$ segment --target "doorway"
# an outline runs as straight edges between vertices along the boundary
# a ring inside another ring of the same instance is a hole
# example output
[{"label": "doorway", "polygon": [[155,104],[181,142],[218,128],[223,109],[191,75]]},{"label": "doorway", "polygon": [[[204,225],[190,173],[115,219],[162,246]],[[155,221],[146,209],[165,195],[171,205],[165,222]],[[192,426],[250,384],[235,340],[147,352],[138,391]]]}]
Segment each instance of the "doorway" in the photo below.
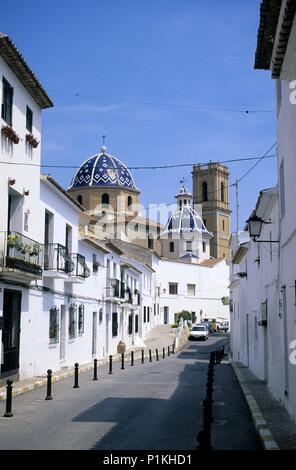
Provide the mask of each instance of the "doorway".
[{"label": "doorway", "polygon": [[169,312],[169,308],[170,307],[166,306],[164,308],[164,324],[168,324]]},{"label": "doorway", "polygon": [[22,295],[21,292],[13,290],[6,289],[4,290],[3,313],[4,321],[2,335],[3,361],[1,367],[1,378],[18,374],[19,370],[20,340],[20,327],[21,305],[21,299]]},{"label": "doorway", "polygon": [[65,305],[61,305],[61,317],[60,322],[61,320],[60,327],[60,361],[64,361],[65,360],[66,346],[66,309]]},{"label": "doorway", "polygon": [[92,354],[93,356],[97,354],[97,312],[93,312],[93,318],[92,335]]}]

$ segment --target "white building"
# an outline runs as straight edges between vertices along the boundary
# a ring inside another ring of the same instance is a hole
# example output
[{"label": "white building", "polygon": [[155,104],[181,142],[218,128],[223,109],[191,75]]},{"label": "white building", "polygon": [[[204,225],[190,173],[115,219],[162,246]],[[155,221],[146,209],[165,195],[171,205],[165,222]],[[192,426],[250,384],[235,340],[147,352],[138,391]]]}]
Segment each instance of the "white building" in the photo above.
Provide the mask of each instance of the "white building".
[{"label": "white building", "polygon": [[[231,300],[231,330],[233,359],[250,368],[260,379],[265,380],[276,397],[280,398],[279,390],[283,384],[283,370],[284,372],[282,321],[279,311],[278,298],[278,282],[279,252],[278,243],[272,243],[278,239],[278,193],[277,188],[271,188],[260,192],[255,210],[256,215],[267,222],[263,225],[260,238],[255,242],[249,238],[248,232],[239,232],[239,236],[233,236],[231,241],[232,257],[231,282],[230,286]],[[277,374],[273,373],[277,369]]]},{"label": "white building", "polygon": [[[275,190],[264,191],[259,198],[256,211],[257,216],[260,208],[264,206],[264,199],[271,203],[269,210],[272,224],[263,224],[262,234],[259,240],[269,240],[270,231],[272,238],[279,243],[255,243],[251,241],[240,246],[234,256],[234,261],[238,263],[240,272],[247,271],[244,267],[247,261],[248,278],[239,279],[239,288],[232,282],[233,310],[232,314],[233,332],[232,344],[234,357],[250,367],[261,378],[265,379],[275,397],[281,400],[291,414],[296,420],[296,367],[290,359],[293,342],[296,337],[295,304],[296,278],[295,274],[296,254],[296,211],[294,199],[296,172],[295,154],[296,138],[295,132],[296,118],[296,7],[295,2],[288,0],[277,1],[261,0],[260,21],[258,32],[255,69],[271,70],[276,87],[278,182],[278,204],[276,198]],[[267,310],[267,325],[259,325],[254,320],[266,315]],[[237,301],[240,306],[239,313],[235,308]],[[260,257],[260,265],[253,261]],[[266,209],[263,220],[269,215]]]},{"label": "white building", "polygon": [[[31,312],[40,310],[36,307],[41,299],[40,292],[29,290],[30,285],[42,277],[42,236],[39,214],[40,189],[39,185],[41,134],[41,110],[54,106],[45,91],[15,46],[7,36],[0,33],[0,79],[1,131],[0,212],[0,322],[1,376],[10,375],[17,375],[20,367],[26,361],[25,356],[30,356],[36,352],[30,338],[34,333],[31,321]],[[26,348],[31,350],[26,352]]]}]

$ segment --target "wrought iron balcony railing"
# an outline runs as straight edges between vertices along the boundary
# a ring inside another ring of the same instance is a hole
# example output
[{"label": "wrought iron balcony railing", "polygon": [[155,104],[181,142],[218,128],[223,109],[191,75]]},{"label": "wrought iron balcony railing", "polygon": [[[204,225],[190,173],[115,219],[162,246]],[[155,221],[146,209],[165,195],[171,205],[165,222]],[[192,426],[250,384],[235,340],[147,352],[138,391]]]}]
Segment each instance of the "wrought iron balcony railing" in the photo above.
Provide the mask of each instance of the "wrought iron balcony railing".
[{"label": "wrought iron balcony railing", "polygon": [[72,277],[74,276],[83,279],[88,278],[90,275],[90,271],[86,263],[85,258],[84,256],[78,253],[71,253],[70,256],[71,260],[74,264],[74,270],[73,270],[68,274]]},{"label": "wrought iron balcony railing", "polygon": [[75,268],[75,264],[71,258],[65,246],[57,243],[50,243],[44,246],[44,270],[49,271],[54,271],[63,272],[66,274],[71,274]]},{"label": "wrought iron balcony railing", "polygon": [[42,274],[43,245],[36,241],[31,239],[16,231],[11,231],[7,232],[0,232],[0,267],[15,270],[21,271],[25,273],[41,276]]}]

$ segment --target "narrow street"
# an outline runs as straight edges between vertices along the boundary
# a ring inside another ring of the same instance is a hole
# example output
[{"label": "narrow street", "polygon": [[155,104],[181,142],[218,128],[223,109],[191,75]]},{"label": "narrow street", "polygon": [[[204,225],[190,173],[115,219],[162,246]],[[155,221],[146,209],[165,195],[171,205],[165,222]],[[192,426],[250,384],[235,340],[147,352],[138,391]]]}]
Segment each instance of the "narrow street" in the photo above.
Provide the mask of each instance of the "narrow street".
[{"label": "narrow street", "polygon": [[[196,448],[196,433],[202,429],[202,412],[201,403],[205,395],[205,389],[209,351],[228,343],[228,335],[212,336],[206,342],[189,342],[183,351],[164,359],[143,364],[137,361],[133,367],[126,363],[126,370],[120,370],[120,364],[116,363],[110,376],[106,367],[99,369],[99,382],[93,382],[90,371],[80,375],[80,389],[73,389],[73,377],[69,378],[53,385],[53,401],[44,401],[45,392],[44,388],[13,398],[13,418],[3,418],[5,403],[0,402],[0,449],[119,449],[133,450],[148,449],[169,449],[191,450]],[[258,449],[258,443],[248,410],[237,381],[235,381],[231,365],[224,363],[215,366],[214,413],[217,417],[213,425],[213,448]]]}]

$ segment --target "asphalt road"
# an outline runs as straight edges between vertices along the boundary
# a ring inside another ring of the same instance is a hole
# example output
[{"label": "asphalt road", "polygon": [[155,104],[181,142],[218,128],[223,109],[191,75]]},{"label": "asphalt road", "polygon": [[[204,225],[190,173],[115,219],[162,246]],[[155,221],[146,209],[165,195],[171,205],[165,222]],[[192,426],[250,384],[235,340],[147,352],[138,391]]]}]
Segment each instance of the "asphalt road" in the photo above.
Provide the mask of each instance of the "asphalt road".
[{"label": "asphalt road", "polygon": [[194,449],[196,445],[195,435],[202,427],[202,417],[201,402],[204,398],[209,352],[228,342],[228,336],[211,336],[207,342],[191,342],[179,353],[152,363],[141,364],[138,360],[132,368],[128,363],[125,370],[120,370],[120,363],[113,366],[113,375],[108,375],[108,368],[99,368],[99,382],[92,381],[91,372],[80,374],[80,389],[73,389],[73,377],[69,378],[53,385],[53,401],[45,401],[45,387],[13,398],[13,418],[4,418],[5,402],[0,402],[0,449],[100,449],[109,450],[116,449],[133,450],[146,449],[186,450]]}]

